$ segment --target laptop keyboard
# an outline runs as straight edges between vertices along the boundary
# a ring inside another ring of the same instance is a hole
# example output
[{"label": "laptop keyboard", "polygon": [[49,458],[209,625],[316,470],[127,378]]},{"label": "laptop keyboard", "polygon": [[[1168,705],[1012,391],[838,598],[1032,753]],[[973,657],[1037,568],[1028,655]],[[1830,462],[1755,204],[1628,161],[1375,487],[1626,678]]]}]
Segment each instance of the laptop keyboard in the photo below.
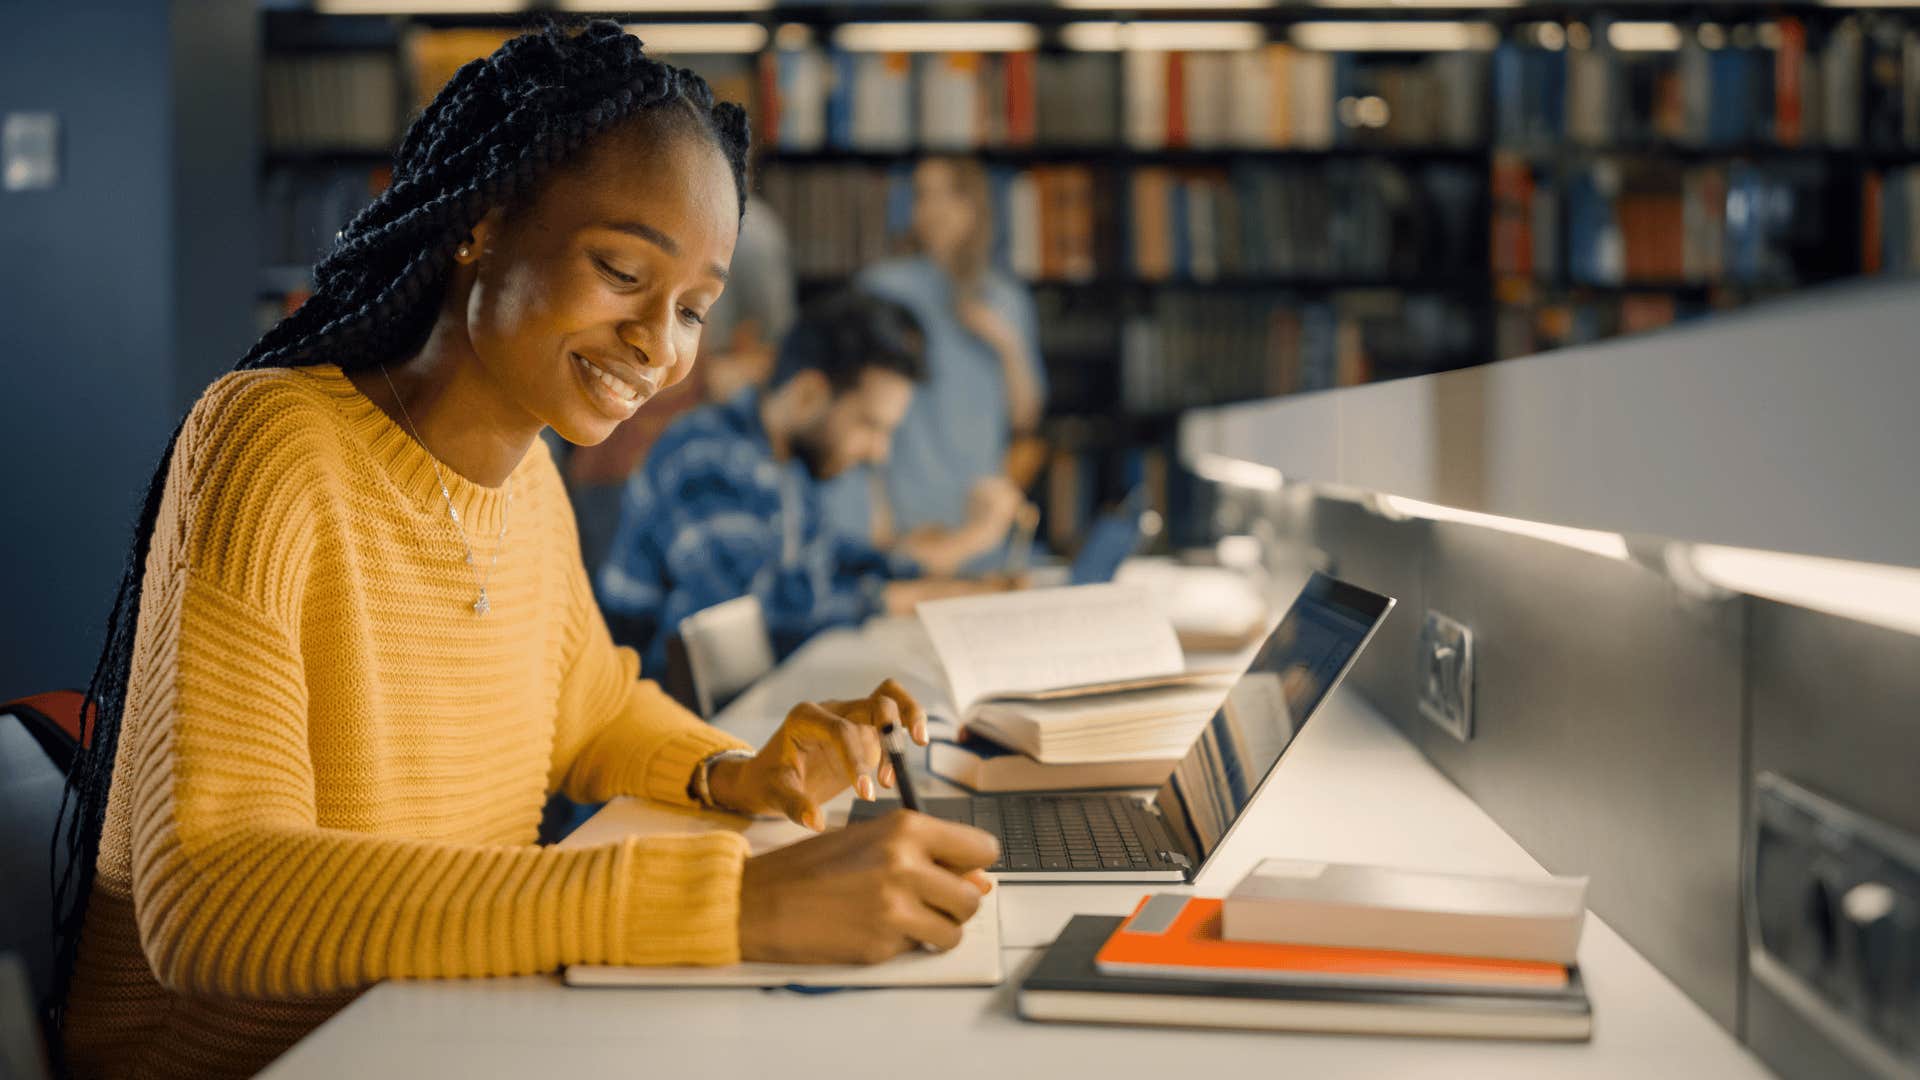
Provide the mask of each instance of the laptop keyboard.
[{"label": "laptop keyboard", "polygon": [[976,798],[969,801],[972,825],[999,836],[1003,856],[991,870],[1150,870],[1160,868],[1150,859],[1148,843],[1136,830],[1129,799],[1119,796],[1031,796],[1014,798]]}]

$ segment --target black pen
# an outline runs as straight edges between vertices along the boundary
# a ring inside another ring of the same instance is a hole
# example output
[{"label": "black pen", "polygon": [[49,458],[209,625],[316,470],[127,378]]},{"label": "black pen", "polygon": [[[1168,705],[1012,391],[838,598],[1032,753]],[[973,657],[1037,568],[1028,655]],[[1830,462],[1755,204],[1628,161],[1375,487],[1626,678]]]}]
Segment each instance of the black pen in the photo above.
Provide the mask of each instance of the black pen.
[{"label": "black pen", "polygon": [[904,740],[899,724],[889,723],[882,730],[882,737],[888,758],[893,768],[902,804],[908,810],[919,812],[921,807],[913,788],[905,758]]}]

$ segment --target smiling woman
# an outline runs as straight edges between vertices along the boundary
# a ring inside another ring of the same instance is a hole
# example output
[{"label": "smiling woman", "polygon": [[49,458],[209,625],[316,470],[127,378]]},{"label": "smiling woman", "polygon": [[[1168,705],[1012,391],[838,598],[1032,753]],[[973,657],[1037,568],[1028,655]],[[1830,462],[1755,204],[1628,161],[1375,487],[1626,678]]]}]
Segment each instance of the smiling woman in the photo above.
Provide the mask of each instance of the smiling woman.
[{"label": "smiling woman", "polygon": [[251,1074],[367,985],[382,978],[490,976],[549,970],[566,963],[726,963],[740,958],[875,959],[921,944],[950,947],[977,904],[994,845],[984,834],[926,819],[894,817],[751,860],[736,833],[633,839],[592,849],[541,848],[534,844],[543,802],[555,790],[587,802],[626,794],[820,822],[819,802],[854,784],[887,783],[875,728],[900,721],[925,740],[925,714],[895,683],[857,701],[800,704],[758,754],[702,723],[637,676],[637,656],[613,645],[587,584],[566,495],[539,433],[549,426],[574,444],[592,444],[692,368],[705,312],[722,291],[745,200],[746,118],[691,74],[653,60],[615,24],[528,34],[460,69],[406,133],[388,190],[354,220],[316,271],[317,292],[206,392],[176,432],[149,487],[92,684],[90,745],[71,776],[61,835],[71,870],[55,887],[62,918],[56,1020],[75,1075],[234,1076]]}]

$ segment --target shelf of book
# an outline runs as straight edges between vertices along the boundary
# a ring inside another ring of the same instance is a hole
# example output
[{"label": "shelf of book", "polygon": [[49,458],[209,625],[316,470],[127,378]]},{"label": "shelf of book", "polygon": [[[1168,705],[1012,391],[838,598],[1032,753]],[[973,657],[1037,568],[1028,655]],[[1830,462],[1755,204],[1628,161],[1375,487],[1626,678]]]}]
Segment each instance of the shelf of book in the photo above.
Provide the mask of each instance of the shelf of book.
[{"label": "shelf of book", "polygon": [[[1361,277],[1271,276],[1232,276],[1213,278],[1152,278],[1136,276],[1098,276],[1086,279],[1033,278],[1021,279],[1029,288],[1090,294],[1094,296],[1155,291],[1212,291],[1319,295],[1342,292],[1385,291],[1440,294],[1484,300],[1489,286],[1486,268],[1466,268],[1457,273],[1437,272],[1433,275]],[[849,285],[853,275],[807,275],[798,281],[799,290],[806,295],[828,292]]]},{"label": "shelf of book", "polygon": [[[1059,437],[1116,451],[1165,446],[1180,409],[1444,370],[1645,329],[1854,273],[1920,269],[1920,15],[1845,10],[1811,2],[1634,4],[1623,18],[1673,21],[1673,49],[1612,48],[1609,16],[1580,5],[1524,0],[1508,8],[1302,7],[1087,10],[1038,4],[789,4],[765,13],[659,12],[663,22],[747,21],[806,27],[753,56],[687,57],[726,98],[747,102],[756,127],[755,185],[788,224],[803,295],[844,285],[861,266],[901,251],[909,217],[911,165],[925,154],[965,154],[987,166],[1000,222],[996,255],[1035,291]],[[352,17],[269,11],[262,306],[300,295],[325,244],[384,183],[403,121],[465,57],[486,52],[525,16]],[[1027,53],[862,53],[839,50],[834,29],[849,22],[929,19],[1033,22],[1039,47]],[[1322,53],[1293,43],[1298,21],[1374,19],[1462,19],[1493,26],[1498,43],[1485,51]],[[1069,21],[1253,21],[1260,44],[1245,49],[1081,52],[1063,48]],[[1111,454],[1080,471],[1110,478],[1118,467]]]},{"label": "shelf of book", "polygon": [[1311,163],[1374,159],[1413,162],[1437,161],[1471,165],[1483,162],[1488,152],[1485,146],[1353,145],[1320,148],[1261,146],[1143,150],[1107,145],[1039,145],[1019,147],[930,146],[896,150],[823,148],[810,150],[763,148],[756,159],[760,169],[843,164],[889,167],[911,165],[924,157],[945,154],[973,157],[989,165],[1019,166],[1041,164],[1068,164],[1120,166],[1217,167],[1245,163]]}]

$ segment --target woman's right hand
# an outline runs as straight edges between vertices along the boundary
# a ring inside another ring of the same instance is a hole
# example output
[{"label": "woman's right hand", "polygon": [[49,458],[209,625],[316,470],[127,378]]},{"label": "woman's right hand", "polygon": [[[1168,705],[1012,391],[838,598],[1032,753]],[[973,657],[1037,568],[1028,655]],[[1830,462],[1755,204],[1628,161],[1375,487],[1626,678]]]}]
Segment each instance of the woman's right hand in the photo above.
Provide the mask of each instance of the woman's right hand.
[{"label": "woman's right hand", "polygon": [[945,952],[960,942],[962,925],[970,919],[993,884],[983,870],[998,858],[998,840],[983,830],[901,810],[747,859],[742,877],[739,927],[742,960],[802,963],[878,963],[923,944]]}]

